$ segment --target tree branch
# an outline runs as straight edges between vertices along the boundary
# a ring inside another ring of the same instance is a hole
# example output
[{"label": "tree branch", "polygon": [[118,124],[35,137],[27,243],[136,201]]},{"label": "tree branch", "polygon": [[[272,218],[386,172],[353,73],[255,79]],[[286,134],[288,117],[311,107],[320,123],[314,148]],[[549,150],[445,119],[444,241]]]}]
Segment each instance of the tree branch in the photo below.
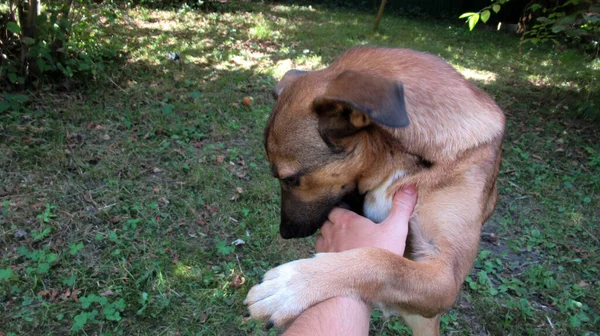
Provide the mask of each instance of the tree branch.
[{"label": "tree branch", "polygon": [[379,26],[384,10],[387,0],[382,0],[378,13],[376,19],[373,30],[375,32],[378,30]]}]

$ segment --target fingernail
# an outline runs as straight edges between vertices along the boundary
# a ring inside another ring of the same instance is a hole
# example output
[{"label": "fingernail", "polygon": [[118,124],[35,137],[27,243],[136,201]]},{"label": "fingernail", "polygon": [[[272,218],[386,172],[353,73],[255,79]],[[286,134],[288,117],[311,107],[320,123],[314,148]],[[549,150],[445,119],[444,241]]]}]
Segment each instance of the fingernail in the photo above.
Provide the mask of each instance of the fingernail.
[{"label": "fingernail", "polygon": [[414,185],[410,185],[412,186],[409,186],[404,189],[403,188],[403,192],[407,194],[412,195],[416,193],[416,187]]}]

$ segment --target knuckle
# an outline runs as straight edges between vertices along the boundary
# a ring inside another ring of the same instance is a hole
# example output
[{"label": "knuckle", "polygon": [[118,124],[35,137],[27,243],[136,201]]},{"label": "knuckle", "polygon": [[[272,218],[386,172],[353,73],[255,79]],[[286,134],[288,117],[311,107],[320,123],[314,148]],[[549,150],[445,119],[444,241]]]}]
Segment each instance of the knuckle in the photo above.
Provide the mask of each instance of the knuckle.
[{"label": "knuckle", "polygon": [[358,219],[361,218],[359,215],[351,211],[347,210],[346,209],[342,215],[340,224],[347,226]]},{"label": "knuckle", "polygon": [[320,230],[320,236],[325,236],[329,235],[332,229],[333,225],[333,224],[331,221],[327,220],[323,225]]},{"label": "knuckle", "polygon": [[329,213],[328,217],[331,223],[335,223],[343,218],[344,214],[346,210],[336,207]]},{"label": "knuckle", "polygon": [[395,204],[396,202],[397,207],[407,209],[413,206],[412,205],[412,204],[406,200],[400,199],[401,200],[396,200]]}]

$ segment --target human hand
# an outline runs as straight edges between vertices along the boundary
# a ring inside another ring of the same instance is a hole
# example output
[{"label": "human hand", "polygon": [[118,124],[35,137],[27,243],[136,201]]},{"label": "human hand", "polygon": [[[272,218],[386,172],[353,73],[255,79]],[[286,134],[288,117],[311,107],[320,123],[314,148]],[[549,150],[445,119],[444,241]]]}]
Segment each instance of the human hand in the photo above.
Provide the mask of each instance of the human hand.
[{"label": "human hand", "polygon": [[384,221],[378,224],[349,210],[335,207],[330,213],[327,220],[321,229],[321,233],[316,237],[315,248],[317,253],[326,252],[340,252],[356,248],[367,247],[374,247],[388,250],[399,255],[403,255],[408,231],[408,223],[417,200],[417,192],[413,185],[397,192],[394,196],[391,212]]}]

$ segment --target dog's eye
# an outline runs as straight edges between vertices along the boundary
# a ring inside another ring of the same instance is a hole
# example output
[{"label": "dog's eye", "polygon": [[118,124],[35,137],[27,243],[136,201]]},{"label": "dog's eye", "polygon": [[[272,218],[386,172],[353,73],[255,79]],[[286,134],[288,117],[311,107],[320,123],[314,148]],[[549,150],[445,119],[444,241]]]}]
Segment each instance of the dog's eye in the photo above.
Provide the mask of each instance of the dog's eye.
[{"label": "dog's eye", "polygon": [[300,182],[300,176],[298,175],[294,175],[281,179],[281,180],[284,184],[290,187],[295,187],[299,186]]}]

